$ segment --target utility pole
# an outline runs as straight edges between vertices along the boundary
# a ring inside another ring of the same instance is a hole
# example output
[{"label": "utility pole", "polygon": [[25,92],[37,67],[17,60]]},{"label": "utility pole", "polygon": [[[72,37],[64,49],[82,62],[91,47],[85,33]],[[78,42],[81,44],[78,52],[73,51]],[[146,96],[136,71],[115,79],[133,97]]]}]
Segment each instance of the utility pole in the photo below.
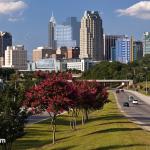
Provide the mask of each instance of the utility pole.
[{"label": "utility pole", "polygon": [[146,90],[145,91],[147,96],[148,92],[147,87],[148,89],[147,80],[147,71],[148,67],[144,67],[144,68],[146,72],[146,78],[145,76],[146,80]]}]

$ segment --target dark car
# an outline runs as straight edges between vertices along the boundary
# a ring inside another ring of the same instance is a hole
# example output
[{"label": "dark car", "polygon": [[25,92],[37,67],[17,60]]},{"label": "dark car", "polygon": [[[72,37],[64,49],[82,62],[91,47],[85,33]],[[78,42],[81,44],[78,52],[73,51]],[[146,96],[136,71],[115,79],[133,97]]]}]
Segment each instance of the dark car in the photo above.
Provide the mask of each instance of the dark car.
[{"label": "dark car", "polygon": [[120,89],[121,92],[124,92],[124,89]]},{"label": "dark car", "polygon": [[124,102],[123,105],[125,107],[129,107],[129,103],[128,102]]},{"label": "dark car", "polygon": [[119,93],[120,92],[118,88],[116,91],[116,93]]}]

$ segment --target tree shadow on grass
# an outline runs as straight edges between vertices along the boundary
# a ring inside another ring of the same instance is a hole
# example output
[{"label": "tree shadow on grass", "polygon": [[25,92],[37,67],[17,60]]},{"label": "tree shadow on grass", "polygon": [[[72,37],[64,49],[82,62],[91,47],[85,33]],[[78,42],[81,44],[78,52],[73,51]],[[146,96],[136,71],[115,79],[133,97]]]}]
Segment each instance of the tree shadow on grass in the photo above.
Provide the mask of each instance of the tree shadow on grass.
[{"label": "tree shadow on grass", "polygon": [[67,147],[58,148],[50,149],[53,150],[69,150],[77,146],[65,146]]},{"label": "tree shadow on grass", "polygon": [[[48,144],[51,144],[52,143],[52,139],[49,139],[45,140],[20,140],[16,143],[14,145],[13,150],[24,150],[32,148],[38,148]],[[67,137],[57,138],[56,139],[56,143],[63,142],[65,142],[63,141],[70,138],[73,136],[65,136]]]},{"label": "tree shadow on grass", "polygon": [[99,117],[95,117],[91,118],[93,117],[89,118],[88,122],[98,121],[99,120],[117,120],[126,118],[122,115],[116,114],[111,114],[107,115],[103,115]]},{"label": "tree shadow on grass", "polygon": [[56,139],[57,142],[60,141],[64,140],[62,141],[65,142],[63,141],[72,137],[72,135],[70,136],[68,136]]},{"label": "tree shadow on grass", "polygon": [[36,140],[21,140],[17,141],[17,143],[14,143],[13,146],[13,150],[24,150],[32,148],[38,148],[45,145],[53,143],[52,142],[52,140],[42,140],[44,141]]},{"label": "tree shadow on grass", "polygon": [[114,150],[122,148],[128,148],[135,147],[139,147],[140,150],[140,147],[146,146],[150,146],[149,145],[141,144],[130,144],[128,145],[118,145],[106,146],[98,148],[92,149],[90,150],[113,150],[114,148]]},{"label": "tree shadow on grass", "polygon": [[120,132],[127,131],[134,131],[143,130],[140,128],[110,128],[108,129],[96,131],[85,135],[84,136],[95,134],[107,133],[112,132],[118,132],[122,131]]},{"label": "tree shadow on grass", "polygon": [[106,125],[115,124],[131,124],[131,122],[127,121],[117,121],[115,122],[107,122],[95,125],[96,126]]}]

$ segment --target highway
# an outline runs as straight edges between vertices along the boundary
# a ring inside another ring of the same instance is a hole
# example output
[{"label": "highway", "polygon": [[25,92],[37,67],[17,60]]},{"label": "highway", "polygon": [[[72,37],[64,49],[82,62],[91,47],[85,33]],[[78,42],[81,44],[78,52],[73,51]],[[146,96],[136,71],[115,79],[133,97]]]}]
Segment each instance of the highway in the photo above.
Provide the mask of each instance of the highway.
[{"label": "highway", "polygon": [[37,123],[47,119],[49,118],[49,114],[46,112],[43,113],[38,115],[33,115],[29,117],[28,116],[27,123],[28,125],[31,124]]},{"label": "highway", "polygon": [[[145,129],[149,131],[150,131],[150,105],[146,103],[141,99],[135,95],[131,93],[127,92],[121,92],[117,94],[116,95],[118,105],[121,110],[121,111],[128,119],[137,124],[144,129]],[[124,102],[128,102],[128,98],[131,94],[132,95],[136,98],[134,99],[138,99],[138,103],[140,104],[135,105],[137,104],[132,104],[132,102],[129,102],[129,107],[124,107],[123,104]]]}]

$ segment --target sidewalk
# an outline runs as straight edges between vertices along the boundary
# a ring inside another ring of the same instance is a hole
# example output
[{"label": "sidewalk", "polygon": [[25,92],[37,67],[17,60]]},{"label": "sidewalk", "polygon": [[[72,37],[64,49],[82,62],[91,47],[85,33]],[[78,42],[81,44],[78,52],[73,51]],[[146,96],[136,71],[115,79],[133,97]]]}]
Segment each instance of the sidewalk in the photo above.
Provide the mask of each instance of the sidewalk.
[{"label": "sidewalk", "polygon": [[136,91],[128,90],[124,90],[127,92],[129,92],[137,96],[138,97],[143,101],[149,105],[150,105],[150,96],[147,96]]}]

